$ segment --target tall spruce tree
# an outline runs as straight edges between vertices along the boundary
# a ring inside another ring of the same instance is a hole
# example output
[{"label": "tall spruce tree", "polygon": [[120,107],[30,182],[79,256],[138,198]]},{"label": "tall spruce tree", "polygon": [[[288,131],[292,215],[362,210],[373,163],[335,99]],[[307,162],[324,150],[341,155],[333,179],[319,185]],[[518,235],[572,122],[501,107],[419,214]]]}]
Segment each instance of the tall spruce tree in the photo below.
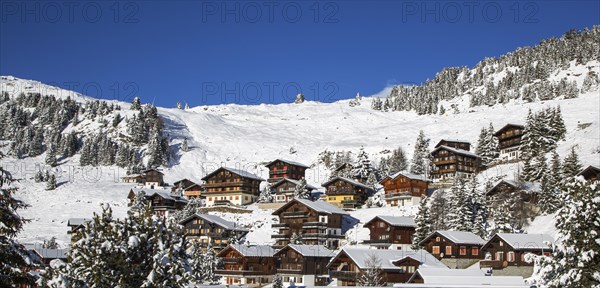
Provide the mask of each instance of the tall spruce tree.
[{"label": "tall spruce tree", "polygon": [[429,148],[429,143],[430,139],[426,138],[425,134],[421,129],[416,141],[413,156],[411,163],[410,172],[414,174],[426,176],[429,164],[430,155]]},{"label": "tall spruce tree", "polygon": [[428,200],[427,196],[422,196],[417,214],[415,218],[416,225],[415,232],[412,243],[412,249],[416,250],[420,247],[418,243],[421,241],[432,232],[432,228],[431,217],[429,213]]},{"label": "tall spruce tree", "polygon": [[563,162],[563,176],[566,177],[572,177],[576,175],[581,171],[582,167],[582,165],[580,164],[578,156],[575,150],[575,146],[574,148],[573,146],[570,152],[565,158]]}]

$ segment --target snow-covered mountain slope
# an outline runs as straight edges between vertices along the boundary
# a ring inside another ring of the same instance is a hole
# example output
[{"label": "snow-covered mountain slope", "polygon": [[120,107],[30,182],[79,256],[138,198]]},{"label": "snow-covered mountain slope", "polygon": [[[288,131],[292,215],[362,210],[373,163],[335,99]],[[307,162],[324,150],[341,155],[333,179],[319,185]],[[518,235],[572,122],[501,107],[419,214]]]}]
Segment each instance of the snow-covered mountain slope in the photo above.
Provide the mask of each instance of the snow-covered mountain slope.
[{"label": "snow-covered mountain slope", "polygon": [[[371,97],[362,98],[360,106],[350,107],[347,100],[331,103],[307,102],[299,104],[259,105],[252,106],[238,105],[201,106],[186,110],[171,108],[159,108],[159,113],[164,119],[166,132],[171,139],[171,145],[176,154],[170,166],[164,169],[166,181],[171,183],[182,178],[197,180],[220,165],[238,167],[267,177],[267,171],[263,164],[276,158],[283,158],[313,165],[307,173],[308,183],[318,186],[327,179],[327,169],[318,164],[318,154],[324,150],[335,151],[347,150],[357,152],[362,145],[373,160],[379,160],[384,150],[402,147],[411,158],[414,143],[419,131],[423,130],[433,145],[442,138],[458,138],[468,140],[475,144],[481,128],[491,123],[498,129],[507,123],[524,123],[528,109],[536,111],[546,107],[560,105],[567,130],[566,140],[559,143],[558,152],[563,158],[571,147],[575,147],[584,165],[600,165],[600,92],[596,89],[573,99],[556,99],[543,102],[522,103],[513,101],[504,105],[469,107],[467,95],[451,100],[459,106],[460,114],[449,111],[443,115],[420,115],[407,111],[383,112],[370,109]],[[21,214],[32,220],[19,236],[25,241],[34,241],[56,236],[63,241],[68,241],[66,221],[72,217],[90,217],[94,211],[100,211],[100,203],[110,203],[118,216],[124,215],[126,208],[126,195],[131,185],[118,182],[125,170],[114,167],[80,167],[77,155],[54,168],[60,185],[55,191],[44,191],[44,184],[32,182],[36,164],[45,162],[43,156],[21,160],[5,158],[0,161],[19,178],[24,179],[18,185],[22,188],[18,196],[32,206]],[[596,60],[582,65],[573,65],[555,74],[580,84],[589,69],[600,74],[600,65]],[[2,91],[19,91],[13,87],[30,87],[28,92],[35,92],[36,87],[50,88],[38,82],[4,76],[0,80]],[[503,175],[511,178],[518,169],[518,164],[498,165],[482,173],[482,179]],[[399,214],[398,207],[357,210],[353,215],[363,221],[377,214]],[[268,211],[257,211],[250,217],[242,217],[241,223],[268,223],[272,217]],[[248,239],[254,243],[267,241],[269,226],[254,228]],[[56,88],[54,95],[76,95],[79,102],[89,100],[84,96]],[[188,138],[190,151],[183,153],[176,149],[184,138]],[[547,226],[549,221],[534,221],[533,225]],[[358,239],[365,238],[364,232],[357,231]],[[128,103],[118,103],[127,111]],[[225,216],[234,219],[233,215]]]}]

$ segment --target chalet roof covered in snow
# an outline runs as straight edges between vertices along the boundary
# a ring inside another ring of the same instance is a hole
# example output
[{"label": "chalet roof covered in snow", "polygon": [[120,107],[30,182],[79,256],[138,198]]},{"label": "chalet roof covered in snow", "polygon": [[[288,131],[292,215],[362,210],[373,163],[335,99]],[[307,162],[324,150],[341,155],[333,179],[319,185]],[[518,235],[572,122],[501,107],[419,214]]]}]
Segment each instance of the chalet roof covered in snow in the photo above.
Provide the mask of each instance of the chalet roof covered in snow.
[{"label": "chalet roof covered in snow", "polygon": [[509,123],[507,124],[494,133],[494,136],[499,137],[502,133],[504,131],[510,128],[515,128],[524,129],[524,126],[519,124],[515,124]]},{"label": "chalet roof covered in snow", "polygon": [[420,267],[427,267],[448,268],[432,255],[424,250],[400,250],[374,249],[355,247],[344,247],[336,256],[336,257],[343,253],[345,253],[360,269],[364,269],[368,268],[368,259],[373,255],[381,261],[381,269],[389,271],[403,269],[400,267],[395,265],[394,263],[408,258],[411,258],[421,263]]},{"label": "chalet roof covered in snow", "polygon": [[91,219],[83,218],[69,218],[68,221],[67,225],[70,226],[78,226],[83,225],[87,222],[91,221]]},{"label": "chalet roof covered in snow", "polygon": [[160,174],[164,174],[164,173],[157,169],[148,169],[141,172],[144,174],[148,172],[154,171],[160,173]]},{"label": "chalet roof covered in snow", "polygon": [[284,250],[289,248],[294,250],[300,254],[305,257],[334,257],[335,251],[329,249],[324,246],[320,245],[305,245],[289,244],[280,250],[275,254],[277,254]]},{"label": "chalet roof covered in snow", "polygon": [[[280,180],[272,185],[273,189],[274,188],[286,182],[289,182],[293,184],[294,185],[299,185],[300,181],[298,180],[291,179],[287,178],[282,178],[284,179]],[[309,189],[315,190],[318,189],[318,188],[307,183],[306,186]]]},{"label": "chalet roof covered in snow", "polygon": [[380,219],[390,225],[400,227],[416,227],[416,222],[415,224],[414,218],[406,216],[394,216],[380,215],[375,217],[369,221],[363,227],[367,227],[370,223],[376,219]]},{"label": "chalet roof covered in snow", "polygon": [[456,154],[457,154],[469,157],[477,158],[480,157],[476,154],[472,152],[466,150],[460,149],[455,148],[443,145],[441,145],[432,151],[431,153],[433,153],[437,151],[442,149],[450,151]]},{"label": "chalet roof covered in snow", "polygon": [[372,190],[372,188],[360,182],[348,178],[337,176],[326,182],[321,185],[321,186],[325,187],[334,182],[334,181],[341,180],[348,183],[352,184],[352,185],[364,188],[368,190]]},{"label": "chalet roof covered in snow", "polygon": [[68,254],[69,250],[68,248],[62,249],[53,249],[43,248],[42,244],[38,243],[34,244],[23,244],[24,247],[28,250],[36,254],[36,255],[42,259],[66,259]]},{"label": "chalet roof covered in snow", "polygon": [[525,282],[522,276],[486,276],[484,271],[480,269],[457,269],[441,268],[419,267],[415,273],[408,281],[410,284],[415,278],[419,278],[423,279],[423,284],[432,285],[462,285],[470,287],[473,285],[480,287],[481,286],[487,286],[496,287],[493,285],[500,285],[503,287],[507,287],[503,285],[511,285],[508,287],[524,287]]},{"label": "chalet roof covered in snow", "polygon": [[600,168],[593,165],[589,165],[576,175],[579,176],[584,176],[584,179],[586,175],[600,174]]},{"label": "chalet roof covered in snow", "polygon": [[470,244],[483,245],[487,242],[477,235],[471,232],[457,231],[438,230],[430,234],[418,244],[424,243],[433,237],[437,235],[441,235],[443,237],[456,244]]},{"label": "chalet roof covered in snow", "polygon": [[446,142],[451,142],[462,143],[469,144],[470,146],[470,142],[466,140],[456,139],[441,139],[434,147],[436,148],[444,145],[441,145],[441,143]]},{"label": "chalet roof covered in snow", "polygon": [[387,179],[388,178],[393,180],[400,176],[403,176],[409,179],[414,180],[422,181],[427,182],[431,182],[433,181],[423,176],[410,173],[406,171],[401,171],[396,173],[395,173],[386,177],[382,180],[378,183],[380,183]]},{"label": "chalet roof covered in snow", "polygon": [[265,166],[268,167],[275,163],[275,162],[280,161],[289,164],[302,167],[309,168],[311,168],[310,167],[304,164],[297,162],[284,159],[282,159],[278,158],[266,164]]},{"label": "chalet roof covered in snow", "polygon": [[140,192],[144,193],[146,197],[152,197],[153,195],[157,195],[164,199],[173,200],[173,201],[186,203],[189,201],[183,197],[179,196],[173,195],[170,190],[159,189],[137,188],[131,188],[131,193],[132,191],[135,195],[136,194]]},{"label": "chalet roof covered in snow", "polygon": [[202,178],[202,180],[206,180],[207,179],[214,174],[222,170],[226,170],[242,177],[253,179],[261,181],[265,180],[259,176],[256,175],[247,171],[228,167],[221,167]]},{"label": "chalet roof covered in snow", "polygon": [[248,232],[249,230],[240,226],[236,223],[234,222],[228,221],[218,216],[214,215],[204,214],[200,213],[196,213],[196,214],[190,216],[180,221],[181,224],[185,223],[192,219],[200,218],[208,222],[213,223],[225,229],[230,230],[240,231],[244,231]]},{"label": "chalet roof covered in snow", "polygon": [[554,243],[554,239],[550,236],[546,234],[534,234],[512,233],[497,233],[485,244],[495,241],[496,237],[501,239],[515,250],[535,250],[550,249],[552,243]]},{"label": "chalet roof covered in snow", "polygon": [[348,212],[338,207],[327,202],[318,200],[319,201],[313,201],[305,199],[294,198],[273,212],[272,215],[278,215],[280,211],[282,211],[294,203],[298,202],[320,213],[330,214],[334,214],[349,215]]},{"label": "chalet roof covered in snow", "polygon": [[276,252],[277,251],[268,245],[254,245],[250,246],[243,244],[230,244],[229,247],[237,251],[241,254],[246,257],[273,257]]}]

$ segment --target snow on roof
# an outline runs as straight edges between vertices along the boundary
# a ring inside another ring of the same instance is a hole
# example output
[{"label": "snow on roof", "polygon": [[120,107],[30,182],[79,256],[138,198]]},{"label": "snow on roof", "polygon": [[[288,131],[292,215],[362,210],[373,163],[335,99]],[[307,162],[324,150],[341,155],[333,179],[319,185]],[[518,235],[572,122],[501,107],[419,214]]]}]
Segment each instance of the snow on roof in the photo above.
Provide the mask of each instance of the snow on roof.
[{"label": "snow on roof", "polygon": [[[287,178],[282,178],[284,179],[280,180],[272,185],[272,187],[275,187],[280,185],[287,181],[295,185],[299,185],[300,181],[298,180],[291,179]],[[318,188],[307,183],[306,186],[307,188],[315,190],[315,189],[319,189]]]},{"label": "snow on roof", "polygon": [[313,201],[306,199],[293,198],[293,199],[274,211],[271,215],[278,215],[279,211],[281,211],[287,207],[291,205],[296,201],[320,213],[333,214],[349,215],[349,213],[342,209],[336,206],[324,201],[316,200],[318,201]]},{"label": "snow on roof", "polygon": [[[308,257],[333,257],[335,251],[329,249],[324,246],[318,245],[306,245],[288,244],[287,247],[296,251],[303,256]],[[280,250],[281,251],[284,249]]]},{"label": "snow on roof", "polygon": [[243,177],[257,180],[264,181],[264,179],[259,176],[256,175],[247,171],[228,167],[221,167],[210,173],[201,179],[203,180],[207,179],[207,178],[221,169],[223,169]]},{"label": "snow on roof", "polygon": [[578,176],[582,175],[585,172],[589,170],[595,171],[599,171],[600,173],[600,168],[593,165],[590,165],[580,171],[577,175]]},{"label": "snow on roof", "polygon": [[146,173],[151,171],[155,171],[161,174],[165,174],[164,173],[157,169],[151,168],[152,169],[147,169],[143,171],[142,172],[142,173]]},{"label": "snow on roof", "polygon": [[423,278],[433,276],[453,276],[457,277],[474,276],[485,276],[485,272],[480,269],[451,269],[447,267],[443,268],[433,267],[424,267],[422,268],[418,268],[417,271]]},{"label": "snow on roof", "polygon": [[246,257],[273,257],[276,251],[275,249],[268,245],[254,245],[250,246],[243,244],[230,244],[229,246],[237,251],[241,254]]},{"label": "snow on roof", "polygon": [[190,216],[180,221],[179,223],[184,223],[188,221],[190,219],[197,218],[195,217],[201,218],[206,221],[213,223],[222,227],[228,230],[245,231],[249,231],[249,230],[240,226],[236,223],[234,222],[228,221],[220,217],[219,216],[206,214],[197,213],[195,214]]},{"label": "snow on roof", "polygon": [[400,176],[404,176],[407,178],[414,180],[416,180],[428,182],[432,182],[433,181],[423,176],[410,173],[406,171],[401,171],[389,176],[391,179],[395,179]]},{"label": "snow on roof", "polygon": [[[543,249],[550,249],[550,244],[554,243],[554,239],[550,236],[546,234],[534,234],[512,233],[499,233],[495,234],[503,240],[515,250]],[[488,243],[494,239],[496,237],[492,237]]]},{"label": "snow on roof", "polygon": [[71,218],[69,219],[68,220],[68,226],[79,226],[84,224],[87,222],[91,221],[91,219],[83,218]]},{"label": "snow on roof", "polygon": [[338,253],[345,253],[360,269],[364,269],[368,268],[367,261],[373,254],[381,263],[381,270],[398,270],[402,268],[393,263],[407,258],[411,258],[420,262],[422,264],[418,267],[435,267],[442,268],[447,267],[432,255],[424,250],[400,250],[374,249],[355,247],[345,247]]},{"label": "snow on roof", "polygon": [[47,259],[66,259],[68,254],[69,250],[68,248],[62,249],[53,249],[43,248],[42,244],[38,243],[34,243],[36,244],[23,244],[24,247],[28,250],[32,251],[37,254],[40,258]]},{"label": "snow on roof", "polygon": [[419,243],[423,243],[435,235],[438,234],[444,237],[450,241],[456,244],[472,244],[483,245],[487,242],[477,235],[471,232],[457,231],[437,230],[439,231],[435,231],[429,235],[423,240]]},{"label": "snow on roof", "polygon": [[290,164],[297,166],[305,167],[306,168],[310,168],[310,167],[304,164],[297,162],[284,159],[279,158],[270,162],[265,165],[267,167],[276,162],[279,161]]},{"label": "snow on roof", "polygon": [[365,228],[369,223],[378,218],[389,224],[393,226],[404,227],[416,227],[416,223],[412,217],[404,216],[394,216],[380,215],[382,216],[377,216],[373,218],[364,225]]},{"label": "snow on roof", "polygon": [[484,271],[480,269],[457,269],[420,267],[408,282],[411,282],[418,274],[423,280],[423,284],[434,285],[440,284],[449,285],[465,285],[469,286],[474,285],[524,285],[525,283],[523,277],[519,276],[486,276]]},{"label": "snow on roof", "polygon": [[441,139],[436,145],[435,147],[441,146],[439,145],[443,142],[451,142],[466,143],[470,145],[471,145],[469,141],[458,139]]},{"label": "snow on roof", "polygon": [[438,150],[443,149],[459,154],[466,156],[473,157],[479,157],[478,155],[472,152],[462,149],[455,148],[443,145],[441,145],[439,146],[430,153],[432,153],[436,152]]},{"label": "snow on roof", "polygon": [[172,195],[172,194],[170,190],[159,189],[137,188],[131,188],[131,189],[136,195],[139,191],[140,192],[144,193],[146,197],[150,197],[156,194],[165,199],[173,200],[174,201],[183,202],[187,203],[188,202],[185,198],[178,196]]},{"label": "snow on roof", "polygon": [[507,124],[498,130],[494,133],[494,136],[497,136],[502,133],[501,132],[510,127],[515,127],[524,128],[524,125],[518,124],[509,123]]},{"label": "snow on roof", "polygon": [[370,190],[372,190],[372,188],[364,184],[359,182],[352,179],[347,178],[338,176],[320,185],[324,187],[332,183],[337,180],[341,180],[349,183],[355,186],[363,187],[364,188]]}]

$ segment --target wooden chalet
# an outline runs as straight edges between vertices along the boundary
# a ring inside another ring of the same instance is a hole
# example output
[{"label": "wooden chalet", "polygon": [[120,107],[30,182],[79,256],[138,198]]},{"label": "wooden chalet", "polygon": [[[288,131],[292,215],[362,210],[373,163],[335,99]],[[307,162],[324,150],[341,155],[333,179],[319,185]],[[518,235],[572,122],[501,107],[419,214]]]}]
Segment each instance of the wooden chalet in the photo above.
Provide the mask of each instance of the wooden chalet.
[{"label": "wooden chalet", "polygon": [[202,193],[206,198],[206,206],[225,205],[247,205],[252,203],[257,199],[260,192],[260,183],[265,179],[246,171],[225,167],[221,167],[201,179],[206,182],[202,186],[203,191]]},{"label": "wooden chalet", "polygon": [[183,191],[183,195],[189,199],[196,198],[205,198],[203,194],[202,193],[203,189],[201,184],[193,184],[193,185],[186,187]]},{"label": "wooden chalet", "polygon": [[195,185],[196,183],[186,178],[184,178],[173,183],[172,190],[173,191],[180,189],[184,190],[185,189],[190,186]]},{"label": "wooden chalet", "polygon": [[410,206],[417,205],[420,203],[422,196],[426,195],[428,190],[428,186],[431,180],[419,175],[412,174],[407,172],[399,172],[386,177],[379,182],[384,188],[384,199],[389,206]]},{"label": "wooden chalet", "polygon": [[164,215],[168,215],[178,210],[183,209],[188,202],[187,199],[181,196],[173,194],[170,190],[158,189],[136,188],[132,188],[128,194],[128,198],[130,202],[129,205],[133,204],[135,198],[138,193],[143,193],[147,201],[149,201],[152,209],[156,214]]},{"label": "wooden chalet", "polygon": [[590,165],[577,174],[577,176],[582,176],[585,180],[593,182],[600,181],[600,168],[592,165]]},{"label": "wooden chalet", "polygon": [[277,241],[276,247],[282,247],[290,244],[292,237],[299,237],[303,244],[312,245],[324,245],[335,250],[339,245],[339,241],[345,238],[342,228],[342,221],[343,217],[349,215],[347,212],[329,203],[321,201],[313,201],[305,199],[294,199],[274,211],[272,215],[279,216],[279,224],[272,224],[272,228],[279,228],[279,233],[270,236]]},{"label": "wooden chalet", "polygon": [[69,228],[70,226],[70,231],[66,232],[69,234],[71,234],[77,231],[85,226],[85,224],[92,221],[91,219],[83,218],[69,218],[67,224]]},{"label": "wooden chalet", "polygon": [[524,126],[516,124],[507,124],[499,130],[494,133],[494,135],[498,140],[498,147],[500,151],[499,159],[507,161],[512,160],[516,160],[520,159],[519,150],[521,143],[522,136],[524,135]]},{"label": "wooden chalet", "polygon": [[67,263],[67,256],[70,249],[56,249],[44,248],[42,244],[37,243],[35,244],[25,244],[23,245],[29,257],[29,260],[36,264],[40,265],[45,266],[49,265],[52,260],[59,259]]},{"label": "wooden chalet", "polygon": [[[514,266],[519,267],[526,266],[532,268],[534,263],[528,263],[525,258],[526,254],[531,253],[537,255],[543,255],[550,256],[552,252],[552,248],[554,240],[551,236],[544,234],[526,234],[504,233],[497,233],[483,245],[482,250],[485,251],[486,259],[480,262],[480,267],[485,268],[491,268],[495,270],[501,270]],[[528,269],[530,275],[534,270]],[[522,274],[521,272],[516,274]]]},{"label": "wooden chalet", "polygon": [[329,270],[329,276],[337,281],[337,286],[357,286],[357,280],[371,267],[368,260],[373,259],[380,264],[381,276],[383,280],[388,284],[403,283],[407,282],[419,267],[435,267],[442,268],[446,266],[436,259],[430,254],[423,250],[382,250],[353,247],[345,247],[331,260],[328,266]]},{"label": "wooden chalet", "polygon": [[429,268],[421,267],[416,272],[409,280],[407,283],[411,283],[426,284],[421,286],[412,286],[416,287],[488,287],[492,288],[497,287],[526,287],[524,278],[519,276],[494,276],[481,269],[459,269],[437,268]]},{"label": "wooden chalet", "polygon": [[144,176],[144,185],[149,188],[153,189],[157,187],[161,187],[165,184],[163,180],[163,178],[164,174],[160,171],[156,169],[149,169],[142,172]]},{"label": "wooden chalet", "polygon": [[145,179],[144,175],[140,174],[133,174],[122,177],[121,176],[122,182],[126,183],[130,183],[143,184],[145,180]]},{"label": "wooden chalet", "polygon": [[355,208],[363,205],[368,197],[372,192],[372,188],[360,182],[351,179],[337,176],[321,185],[327,190],[325,191],[327,202],[342,208],[349,209]]},{"label": "wooden chalet", "polygon": [[295,284],[299,286],[326,286],[328,283],[329,275],[327,267],[328,263],[334,255],[334,251],[330,250],[323,246],[315,245],[301,245],[289,244],[274,254],[279,260],[279,265],[276,272],[283,277],[284,286]]},{"label": "wooden chalet", "polygon": [[216,255],[225,263],[223,269],[216,270],[215,273],[224,278],[224,282],[228,285],[245,285],[245,287],[260,287],[271,283],[274,275],[276,274],[276,260],[274,256],[276,251],[271,247],[267,245],[258,245],[250,246],[243,244],[230,244]]},{"label": "wooden chalet", "polygon": [[471,145],[469,141],[460,140],[452,139],[442,139],[436,144],[434,148],[437,148],[443,146],[451,147],[452,148],[470,151]]},{"label": "wooden chalet", "polygon": [[508,197],[514,197],[514,193],[519,192],[519,196],[522,202],[535,204],[538,200],[537,193],[531,192],[536,190],[536,183],[526,182],[520,183],[513,180],[504,179],[497,183],[485,193],[488,202],[493,205],[500,201],[504,200]]},{"label": "wooden chalet", "polygon": [[188,240],[200,242],[202,247],[207,247],[209,243],[218,251],[230,244],[229,242],[233,240],[240,240],[250,231],[233,222],[231,222],[214,215],[202,214],[197,213],[184,219],[178,223],[184,227],[184,230]]},{"label": "wooden chalet", "polygon": [[270,183],[275,183],[279,181],[284,178],[287,178],[295,180],[299,180],[305,177],[305,171],[310,167],[301,163],[287,160],[280,159],[276,159],[265,165],[269,170],[269,177],[267,181]]},{"label": "wooden chalet", "polygon": [[370,236],[369,240],[364,241],[364,244],[368,244],[376,247],[380,249],[391,249],[404,250],[409,249],[412,242],[416,226],[414,219],[411,217],[399,216],[401,217],[391,216],[376,216],[364,225],[363,228],[368,228],[370,232]]},{"label": "wooden chalet", "polygon": [[475,263],[483,258],[483,254],[481,250],[485,242],[482,238],[471,232],[455,231],[448,231],[441,230],[433,232],[429,235],[418,244],[431,254],[436,258],[439,259],[450,268],[463,269]]},{"label": "wooden chalet", "polygon": [[452,179],[457,176],[469,176],[479,171],[481,160],[476,154],[463,149],[455,148],[450,146],[440,145],[431,152],[432,160],[432,169],[430,173],[431,177],[434,181],[439,181],[447,179]]},{"label": "wooden chalet", "polygon": [[[294,198],[294,194],[296,187],[301,181],[287,178],[283,178],[271,186],[271,187],[275,193],[275,197],[274,202],[280,203],[284,203],[288,202]],[[316,190],[317,188],[309,184],[306,184],[306,189],[310,191]]]}]

